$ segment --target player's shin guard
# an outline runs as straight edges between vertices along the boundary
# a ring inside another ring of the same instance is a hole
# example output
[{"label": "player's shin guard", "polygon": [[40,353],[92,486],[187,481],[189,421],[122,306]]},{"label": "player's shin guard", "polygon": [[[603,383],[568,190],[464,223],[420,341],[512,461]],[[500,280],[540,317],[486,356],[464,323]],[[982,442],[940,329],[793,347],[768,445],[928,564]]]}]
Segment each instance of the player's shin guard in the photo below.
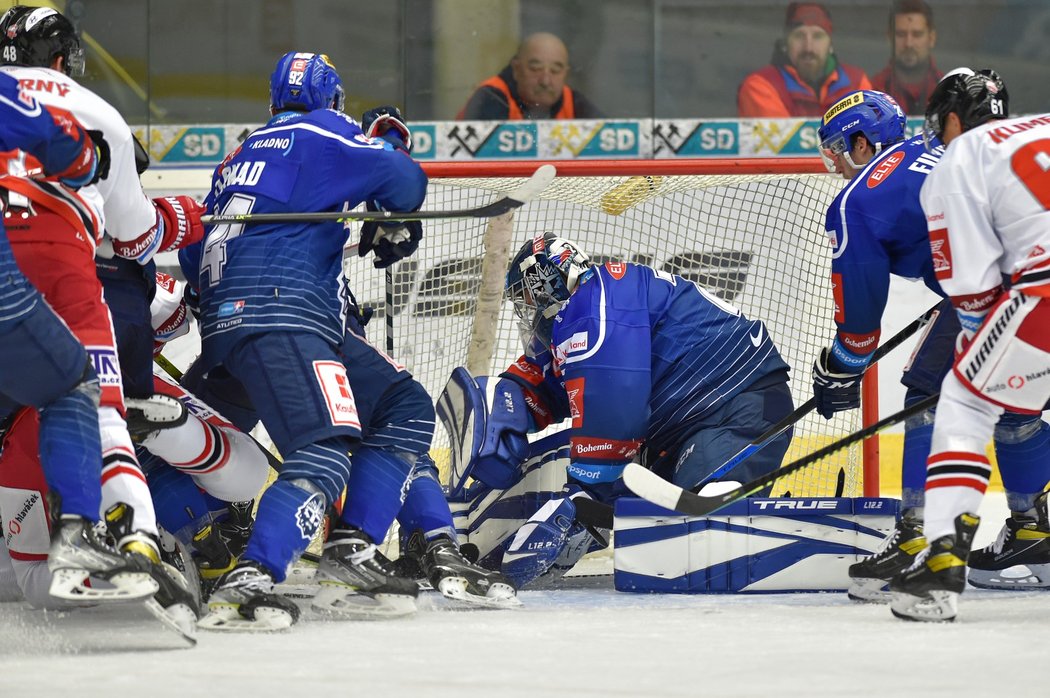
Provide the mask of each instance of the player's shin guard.
[{"label": "player's shin guard", "polygon": [[997,459],[1009,507],[1012,512],[1024,512],[1033,508],[1037,497],[1042,493],[1050,479],[1050,427],[1037,415],[1022,415],[1015,413],[1005,412],[995,427],[994,438]]},{"label": "player's shin guard", "polygon": [[326,508],[326,496],[308,481],[299,479],[288,481],[283,475],[267,489],[260,500],[253,531],[244,554],[244,559],[261,563],[277,582],[283,581],[289,566],[302,554],[318,531]]},{"label": "player's shin guard", "polygon": [[418,530],[422,531],[428,540],[440,534],[447,535],[454,540],[456,536],[454,524],[448,504],[437,478],[436,469],[431,465],[420,467],[418,463],[410,481],[407,495],[397,518],[400,525],[400,530],[407,533]]},{"label": "player's shin guard", "polygon": [[39,444],[41,464],[49,489],[61,498],[64,513],[79,516],[92,521],[98,521],[101,505],[101,446],[98,416],[99,385],[96,378],[81,383],[72,391],[55,400],[40,410]]},{"label": "player's shin guard", "polygon": [[414,454],[364,446],[360,446],[354,452],[351,459],[351,470],[347,486],[347,494],[340,520],[347,526],[363,531],[374,541],[382,542],[402,505],[408,477],[415,460]]}]

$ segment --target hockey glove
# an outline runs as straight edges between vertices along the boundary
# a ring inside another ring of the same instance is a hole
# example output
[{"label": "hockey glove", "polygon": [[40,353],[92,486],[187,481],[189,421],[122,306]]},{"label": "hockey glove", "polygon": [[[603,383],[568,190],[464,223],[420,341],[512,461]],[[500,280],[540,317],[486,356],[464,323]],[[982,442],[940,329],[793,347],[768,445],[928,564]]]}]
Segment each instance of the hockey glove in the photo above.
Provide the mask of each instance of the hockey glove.
[{"label": "hockey glove", "polygon": [[362,128],[365,136],[370,138],[379,137],[389,142],[396,148],[411,154],[412,146],[411,133],[399,109],[395,106],[381,106],[364,113],[362,117]]},{"label": "hockey glove", "polygon": [[860,386],[863,374],[843,372],[833,357],[829,348],[824,348],[813,368],[814,397],[816,401],[816,409],[825,419],[829,419],[837,412],[860,407]]},{"label": "hockey glove", "polygon": [[101,130],[86,130],[95,146],[97,163],[95,175],[87,184],[94,184],[100,180],[108,177],[111,161],[111,155],[109,145],[105,139]]},{"label": "hockey glove", "polygon": [[[373,264],[375,268],[385,268],[416,252],[423,235],[422,221],[406,221],[394,223],[381,223],[377,221],[369,221],[362,224],[358,253],[362,258],[371,250],[374,254]],[[366,207],[372,211],[379,210],[369,202]]]}]

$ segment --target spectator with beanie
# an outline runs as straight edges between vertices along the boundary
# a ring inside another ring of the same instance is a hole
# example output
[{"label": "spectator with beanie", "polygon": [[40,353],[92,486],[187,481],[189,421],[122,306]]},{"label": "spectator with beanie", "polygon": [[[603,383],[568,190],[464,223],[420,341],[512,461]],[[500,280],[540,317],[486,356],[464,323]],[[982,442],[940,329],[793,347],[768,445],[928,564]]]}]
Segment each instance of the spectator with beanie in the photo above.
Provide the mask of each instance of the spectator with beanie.
[{"label": "spectator with beanie", "polygon": [[937,42],[932,10],[925,0],[895,0],[889,16],[889,37],[892,48],[892,54],[888,65],[872,79],[874,89],[890,94],[907,114],[923,114],[929,97],[943,75],[935,65],[931,53]]},{"label": "spectator with beanie", "polygon": [[565,84],[570,70],[567,48],[560,38],[550,33],[541,32],[527,36],[508,65],[498,74],[481,83],[458,115],[456,119],[478,120],[567,119],[599,118],[603,116],[594,105],[578,91]]},{"label": "spectator with beanie", "polygon": [[852,92],[871,89],[871,82],[861,68],[839,62],[832,47],[832,21],[828,10],[820,3],[796,2],[790,4],[786,13],[784,37],[777,41],[770,65],[748,75],[741,84],[738,93],[738,114],[742,117],[819,117],[841,98]]}]

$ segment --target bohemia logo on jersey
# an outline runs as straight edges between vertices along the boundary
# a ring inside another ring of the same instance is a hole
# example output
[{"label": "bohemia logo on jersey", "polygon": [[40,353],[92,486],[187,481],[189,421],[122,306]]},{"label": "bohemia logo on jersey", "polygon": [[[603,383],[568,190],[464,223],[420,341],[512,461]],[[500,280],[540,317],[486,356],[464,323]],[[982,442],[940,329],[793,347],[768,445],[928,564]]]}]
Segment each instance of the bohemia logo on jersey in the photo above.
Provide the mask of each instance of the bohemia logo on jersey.
[{"label": "bohemia logo on jersey", "polygon": [[877,186],[887,179],[890,175],[905,158],[905,153],[900,150],[894,152],[877,165],[868,177],[866,184],[869,189],[873,188]]},{"label": "bohemia logo on jersey", "polygon": [[[950,279],[952,275],[952,257],[947,228],[941,228],[929,231],[930,246],[935,275],[938,280]],[[943,214],[938,214],[928,217],[929,221],[943,220]]]}]

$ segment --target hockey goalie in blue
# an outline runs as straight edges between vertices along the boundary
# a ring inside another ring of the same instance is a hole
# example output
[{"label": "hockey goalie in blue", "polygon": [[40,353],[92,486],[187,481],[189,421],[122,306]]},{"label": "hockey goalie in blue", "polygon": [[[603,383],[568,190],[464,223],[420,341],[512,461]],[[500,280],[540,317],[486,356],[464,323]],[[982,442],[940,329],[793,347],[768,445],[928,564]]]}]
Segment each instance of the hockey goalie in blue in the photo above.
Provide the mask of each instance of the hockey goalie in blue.
[{"label": "hockey goalie in blue", "polygon": [[[627,492],[619,476],[627,463],[636,460],[687,489],[701,486],[709,474],[794,409],[788,385],[788,369],[763,323],[743,317],[740,311],[689,280],[648,266],[615,261],[595,266],[577,245],[550,232],[528,240],[511,262],[505,287],[519,321],[526,353],[501,376],[490,420],[506,419],[507,431],[535,431],[571,417],[567,497],[544,506],[511,542],[503,559],[503,572],[520,584],[544,572],[554,559],[538,560],[531,538],[545,535],[558,519],[572,521],[572,496],[585,496],[608,501]],[[790,430],[730,472],[727,479],[747,481],[778,468],[790,442]],[[506,455],[519,450],[495,448],[480,459],[490,477],[504,459],[507,468],[516,468],[520,462]],[[505,410],[502,403],[523,405],[521,409]],[[507,434],[493,442],[514,443]]]}]

